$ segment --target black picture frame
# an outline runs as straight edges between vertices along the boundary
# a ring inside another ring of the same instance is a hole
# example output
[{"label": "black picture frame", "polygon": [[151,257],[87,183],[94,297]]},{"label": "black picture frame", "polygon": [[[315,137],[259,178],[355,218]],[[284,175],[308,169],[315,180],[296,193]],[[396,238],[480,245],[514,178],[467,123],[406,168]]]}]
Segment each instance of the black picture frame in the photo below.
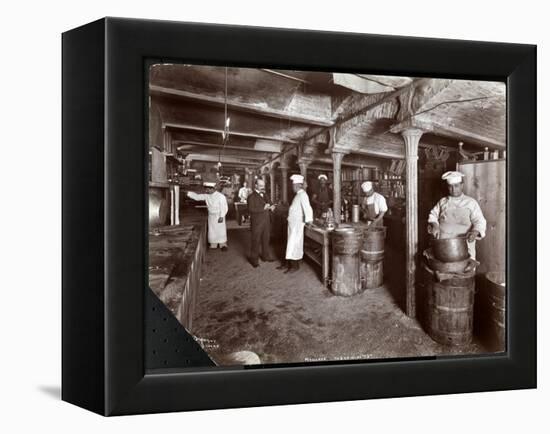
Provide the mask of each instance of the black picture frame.
[{"label": "black picture frame", "polygon": [[[536,388],[536,46],[528,45],[263,28],[111,18],[106,18],[62,34],[63,82],[62,278],[63,346],[62,399],[101,414],[113,415],[439,394]],[[352,72],[506,81],[508,118],[507,278],[508,296],[507,352],[498,355],[345,363],[258,369],[208,368],[162,373],[147,373],[144,366],[144,301],[147,278],[147,195],[144,98],[144,63],[146,58],[181,59],[195,64]]]}]

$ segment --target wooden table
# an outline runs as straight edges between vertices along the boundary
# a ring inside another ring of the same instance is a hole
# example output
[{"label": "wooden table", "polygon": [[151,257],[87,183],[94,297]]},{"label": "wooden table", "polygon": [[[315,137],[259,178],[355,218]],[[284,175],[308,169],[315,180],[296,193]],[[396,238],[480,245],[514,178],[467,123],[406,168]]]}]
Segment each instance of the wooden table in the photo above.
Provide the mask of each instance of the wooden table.
[{"label": "wooden table", "polygon": [[306,225],[304,229],[304,255],[305,255],[321,267],[322,280],[325,286],[329,286],[330,260],[330,231],[318,226],[312,225]]}]

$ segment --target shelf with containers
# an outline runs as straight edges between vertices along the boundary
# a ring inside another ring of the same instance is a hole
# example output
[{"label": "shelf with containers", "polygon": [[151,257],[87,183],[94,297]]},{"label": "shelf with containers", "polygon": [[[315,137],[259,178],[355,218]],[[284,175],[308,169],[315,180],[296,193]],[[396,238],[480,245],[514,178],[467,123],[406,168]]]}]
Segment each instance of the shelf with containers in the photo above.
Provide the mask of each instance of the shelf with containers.
[{"label": "shelf with containers", "polygon": [[405,185],[406,183],[404,178],[400,176],[394,175],[384,175],[388,178],[383,178],[379,180],[378,185],[379,189],[379,193],[383,195],[387,198],[396,198],[405,199]]},{"label": "shelf with containers", "polygon": [[379,169],[362,167],[350,169],[348,168],[342,169],[342,189],[341,194],[344,217],[345,222],[350,221],[352,214],[352,205],[360,205],[362,200],[362,193],[361,184],[366,181],[372,182],[376,191],[377,187],[379,175]]}]

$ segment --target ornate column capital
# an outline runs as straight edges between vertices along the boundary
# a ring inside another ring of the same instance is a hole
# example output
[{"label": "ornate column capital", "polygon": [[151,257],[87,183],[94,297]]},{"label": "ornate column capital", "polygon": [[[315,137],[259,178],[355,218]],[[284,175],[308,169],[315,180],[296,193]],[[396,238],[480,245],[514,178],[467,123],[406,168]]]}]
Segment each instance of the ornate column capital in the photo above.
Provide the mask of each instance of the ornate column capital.
[{"label": "ornate column capital", "polygon": [[308,168],[312,161],[311,159],[300,159],[298,162],[298,163],[301,173],[304,177],[307,172],[307,168]]},{"label": "ornate column capital", "polygon": [[406,128],[400,132],[403,138],[405,146],[405,154],[406,158],[418,158],[418,145],[421,137],[424,133],[424,131],[420,129],[416,128]]}]

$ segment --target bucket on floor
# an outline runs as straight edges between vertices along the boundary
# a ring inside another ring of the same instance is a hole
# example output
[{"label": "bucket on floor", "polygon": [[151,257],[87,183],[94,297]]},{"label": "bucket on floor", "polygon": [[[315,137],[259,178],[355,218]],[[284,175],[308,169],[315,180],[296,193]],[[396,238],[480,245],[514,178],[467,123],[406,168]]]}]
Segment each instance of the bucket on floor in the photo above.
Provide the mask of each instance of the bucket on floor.
[{"label": "bucket on floor", "polygon": [[430,271],[426,276],[428,281],[426,282],[428,299],[428,333],[432,339],[441,344],[456,346],[469,344],[472,340],[473,330],[473,315],[475,284],[475,275],[472,271],[460,277],[456,276],[438,282],[437,274],[425,267]]},{"label": "bucket on floor", "polygon": [[491,339],[491,346],[498,351],[505,351],[505,340],[506,308],[505,304],[506,296],[506,288],[505,281],[506,277],[504,272],[489,272],[485,274],[489,313],[489,336]]},{"label": "bucket on floor", "polygon": [[336,295],[347,296],[351,296],[361,292],[360,267],[360,258],[359,253],[362,242],[363,233],[362,229],[350,226],[341,226],[331,232],[332,242],[332,276],[331,291]]}]

